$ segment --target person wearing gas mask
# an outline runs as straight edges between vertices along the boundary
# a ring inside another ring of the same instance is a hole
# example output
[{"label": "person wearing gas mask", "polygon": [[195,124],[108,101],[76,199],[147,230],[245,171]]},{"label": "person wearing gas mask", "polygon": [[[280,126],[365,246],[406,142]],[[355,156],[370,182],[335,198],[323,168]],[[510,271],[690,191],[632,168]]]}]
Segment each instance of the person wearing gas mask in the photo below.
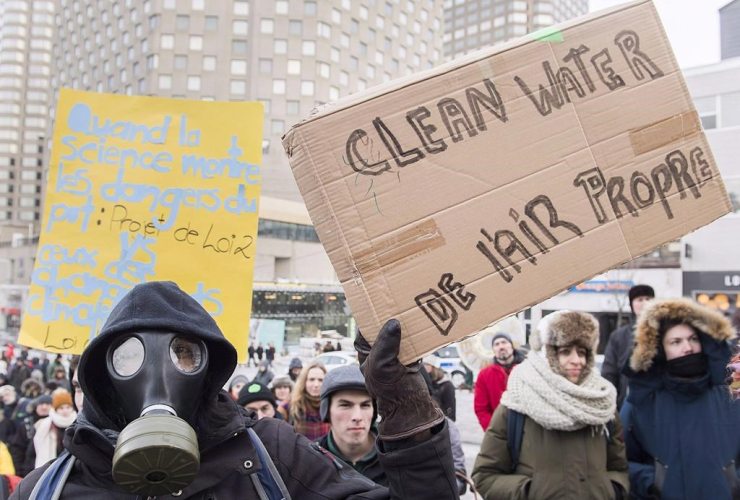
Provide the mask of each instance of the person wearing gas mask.
[{"label": "person wearing gas mask", "polygon": [[75,423],[66,431],[65,446],[69,452],[28,475],[12,495],[11,500],[78,499],[142,500],[147,498],[272,500],[279,498],[302,500],[458,499],[447,425],[441,412],[435,409],[416,365],[407,368],[398,361],[401,337],[401,325],[393,319],[385,324],[372,348],[359,336],[357,344],[368,391],[376,400],[382,420],[376,444],[380,461],[390,480],[388,488],[376,484],[333,459],[329,453],[297,433],[287,423],[271,418],[262,419],[238,406],[222,388],[236,366],[236,352],[206,310],[172,282],[152,282],[135,286],[116,306],[97,337],[92,340],[79,360],[79,381],[85,396],[84,406]]}]

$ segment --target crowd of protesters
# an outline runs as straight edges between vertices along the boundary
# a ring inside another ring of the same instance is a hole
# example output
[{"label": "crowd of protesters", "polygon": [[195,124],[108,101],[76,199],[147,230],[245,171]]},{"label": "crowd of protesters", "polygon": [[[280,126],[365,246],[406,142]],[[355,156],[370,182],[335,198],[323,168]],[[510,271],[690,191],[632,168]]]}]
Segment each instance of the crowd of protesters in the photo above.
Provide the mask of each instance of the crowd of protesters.
[{"label": "crowd of protesters", "polygon": [[[515,345],[508,333],[498,332],[492,337],[493,360],[477,375],[473,408],[457,408],[455,389],[436,356],[424,357],[419,368],[436,404],[447,417],[460,495],[467,487],[464,455],[455,421],[459,411],[474,411],[485,433],[471,476],[477,495],[484,499],[667,499],[740,499],[740,403],[729,396],[740,397],[740,354],[731,360],[737,327],[721,314],[687,299],[656,300],[652,287],[638,284],[629,291],[630,318],[608,337],[601,374],[596,366],[601,326],[592,314],[562,310],[544,316],[525,346]],[[252,382],[241,385],[236,401],[262,418],[285,419],[298,431],[372,481],[388,484],[376,452],[377,409],[357,364],[328,371],[317,362],[304,366],[294,357],[285,376],[274,377],[266,363]]]},{"label": "crowd of protesters", "polygon": [[63,439],[65,429],[75,421],[78,408],[75,401],[82,401],[70,391],[80,392],[79,385],[71,382],[76,366],[77,358],[65,359],[61,355],[49,356],[45,355],[31,356],[28,348],[17,348],[9,343],[3,351],[0,361],[0,368],[8,371],[0,373],[0,396],[1,400],[0,425],[0,499],[15,484],[36,468],[59,456],[64,449]]},{"label": "crowd of protesters", "polygon": [[[492,362],[477,375],[473,408],[457,408],[455,388],[435,356],[428,356],[412,368],[420,373],[435,407],[445,418],[460,496],[471,486],[482,499],[647,499],[740,499],[740,400],[740,353],[732,358],[737,328],[723,315],[687,299],[657,300],[653,288],[640,284],[629,291],[631,315],[627,323],[610,334],[601,373],[595,367],[600,338],[598,321],[589,313],[560,310],[543,317],[524,346],[516,345],[508,334],[499,332],[492,337]],[[256,376],[234,375],[225,388],[235,403],[260,419],[282,419],[326,453],[379,485],[390,484],[378,457],[378,406],[357,363],[329,370],[324,365],[293,358],[284,374],[275,368],[275,348],[252,344]],[[0,399],[0,475],[12,484],[60,455],[64,449],[64,431],[73,423],[84,400],[75,376],[76,359],[40,356],[29,359],[29,349],[7,346],[0,361]],[[485,433],[473,470],[468,475],[460,435],[455,423],[461,412],[474,412]]]}]

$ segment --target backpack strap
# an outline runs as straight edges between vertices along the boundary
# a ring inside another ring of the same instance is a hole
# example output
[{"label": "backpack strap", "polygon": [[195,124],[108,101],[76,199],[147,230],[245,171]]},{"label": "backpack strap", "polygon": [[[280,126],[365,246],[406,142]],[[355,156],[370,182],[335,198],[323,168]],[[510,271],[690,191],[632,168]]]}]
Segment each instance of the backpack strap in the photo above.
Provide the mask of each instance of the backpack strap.
[{"label": "backpack strap", "polygon": [[607,444],[611,443],[614,438],[615,426],[615,420],[613,419],[606,423],[607,433]]},{"label": "backpack strap", "polygon": [[250,475],[261,500],[291,500],[291,497],[274,463],[265,448],[263,443],[252,428],[248,428],[247,431],[257,451],[259,459],[263,467],[258,473]]},{"label": "backpack strap", "polygon": [[65,450],[47,469],[38,480],[31,493],[28,500],[59,500],[63,489],[76,461],[75,457]]},{"label": "backpack strap", "polygon": [[525,419],[524,415],[514,410],[509,409],[507,435],[507,447],[510,455],[511,473],[514,473],[518,465],[522,442]]}]

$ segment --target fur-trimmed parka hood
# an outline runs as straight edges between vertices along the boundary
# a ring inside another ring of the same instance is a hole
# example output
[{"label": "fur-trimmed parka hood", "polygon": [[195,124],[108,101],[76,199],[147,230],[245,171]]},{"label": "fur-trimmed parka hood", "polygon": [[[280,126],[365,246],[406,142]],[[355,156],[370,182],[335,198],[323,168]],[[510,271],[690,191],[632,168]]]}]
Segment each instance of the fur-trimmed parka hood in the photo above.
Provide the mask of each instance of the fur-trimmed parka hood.
[{"label": "fur-trimmed parka hood", "polygon": [[[654,364],[658,355],[661,340],[660,327],[662,322],[669,321],[684,323],[690,325],[703,335],[702,343],[704,352],[711,355],[704,344],[709,341],[726,345],[728,340],[734,338],[734,333],[728,320],[718,313],[687,299],[672,299],[652,302],[644,309],[638,320],[635,337],[635,346],[630,361],[630,367],[635,372],[648,371]],[[721,360],[723,365],[728,362],[729,358]]]}]

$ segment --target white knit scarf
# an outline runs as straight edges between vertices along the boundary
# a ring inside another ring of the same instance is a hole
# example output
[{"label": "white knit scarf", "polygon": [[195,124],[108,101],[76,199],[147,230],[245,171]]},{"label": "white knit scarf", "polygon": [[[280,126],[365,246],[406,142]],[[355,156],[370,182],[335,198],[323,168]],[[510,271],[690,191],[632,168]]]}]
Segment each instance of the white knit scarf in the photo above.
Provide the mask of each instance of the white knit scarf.
[{"label": "white knit scarf", "polygon": [[593,369],[584,381],[579,386],[553,371],[546,359],[534,352],[530,352],[526,360],[514,368],[509,377],[506,392],[502,395],[501,403],[508,408],[528,416],[544,428],[550,430],[573,431],[589,426],[595,426],[599,432],[607,430],[605,424],[614,418],[616,410],[616,389]]},{"label": "white knit scarf", "polygon": [[76,418],[77,413],[73,412],[67,417],[61,416],[51,409],[48,417],[38,421],[36,425],[36,431],[33,439],[36,456],[35,467],[39,467],[52,459],[57,458],[57,446],[58,440],[57,433],[63,433],[65,429],[71,425]]}]

